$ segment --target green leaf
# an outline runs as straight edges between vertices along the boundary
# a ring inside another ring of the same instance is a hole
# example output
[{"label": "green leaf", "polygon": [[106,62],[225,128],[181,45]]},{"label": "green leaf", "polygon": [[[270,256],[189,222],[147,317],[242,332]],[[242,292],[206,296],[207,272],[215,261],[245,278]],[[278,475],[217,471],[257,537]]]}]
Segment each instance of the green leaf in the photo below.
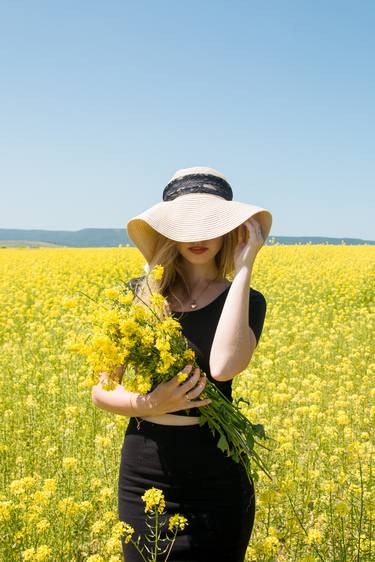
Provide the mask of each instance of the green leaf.
[{"label": "green leaf", "polygon": [[218,447],[224,452],[229,449],[228,444],[226,437],[222,434],[221,434],[220,438],[217,444]]},{"label": "green leaf", "polygon": [[238,406],[238,405],[241,401],[246,403],[246,404],[250,406],[250,402],[244,398],[242,397],[240,397],[236,400],[235,401],[236,405]]},{"label": "green leaf", "polygon": [[232,457],[234,461],[238,463],[239,462],[239,458],[237,453],[235,452],[234,452]]},{"label": "green leaf", "polygon": [[253,449],[254,445],[254,439],[253,437],[249,432],[246,436],[246,442],[249,448],[252,449]]},{"label": "green leaf", "polygon": [[264,426],[261,424],[252,424],[253,430],[255,434],[264,439],[266,439],[267,438],[265,433]]}]

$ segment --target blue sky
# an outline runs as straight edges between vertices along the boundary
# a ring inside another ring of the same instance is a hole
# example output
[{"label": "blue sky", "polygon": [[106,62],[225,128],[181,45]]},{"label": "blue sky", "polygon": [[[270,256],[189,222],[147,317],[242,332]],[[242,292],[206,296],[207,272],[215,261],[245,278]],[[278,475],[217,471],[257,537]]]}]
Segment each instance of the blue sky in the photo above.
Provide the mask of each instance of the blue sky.
[{"label": "blue sky", "polygon": [[124,228],[130,218],[162,199],[162,190],[177,169],[192,166],[211,166],[222,172],[232,186],[235,199],[267,208],[274,215],[270,236],[327,236],[375,239],[374,216],[375,158],[375,82],[374,73],[375,35],[375,3],[371,0],[302,0],[298,1],[208,0],[75,1],[3,0],[0,5],[0,180],[1,192],[0,227],[75,230],[89,227]]}]

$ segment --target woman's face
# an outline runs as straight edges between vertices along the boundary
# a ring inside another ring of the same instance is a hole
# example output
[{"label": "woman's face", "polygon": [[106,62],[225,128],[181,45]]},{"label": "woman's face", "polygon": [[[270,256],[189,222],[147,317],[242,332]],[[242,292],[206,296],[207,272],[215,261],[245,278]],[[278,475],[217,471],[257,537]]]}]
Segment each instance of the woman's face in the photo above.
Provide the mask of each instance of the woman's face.
[{"label": "woman's face", "polygon": [[[209,240],[204,240],[196,242],[176,242],[176,245],[179,252],[187,261],[198,264],[201,263],[206,263],[214,259],[215,255],[219,252],[223,244],[224,236],[220,236]],[[194,249],[198,249],[200,248],[205,248],[203,252],[194,251]]]}]

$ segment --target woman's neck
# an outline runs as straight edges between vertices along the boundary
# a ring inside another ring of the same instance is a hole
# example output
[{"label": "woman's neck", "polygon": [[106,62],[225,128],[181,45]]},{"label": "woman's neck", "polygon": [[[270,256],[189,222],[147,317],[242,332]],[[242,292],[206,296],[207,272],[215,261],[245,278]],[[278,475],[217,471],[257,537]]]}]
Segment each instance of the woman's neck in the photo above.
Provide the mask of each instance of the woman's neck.
[{"label": "woman's neck", "polygon": [[219,272],[214,262],[210,264],[189,264],[189,267],[184,270],[184,277],[188,286],[192,289],[199,287],[210,281],[214,281],[214,280],[219,278]]}]

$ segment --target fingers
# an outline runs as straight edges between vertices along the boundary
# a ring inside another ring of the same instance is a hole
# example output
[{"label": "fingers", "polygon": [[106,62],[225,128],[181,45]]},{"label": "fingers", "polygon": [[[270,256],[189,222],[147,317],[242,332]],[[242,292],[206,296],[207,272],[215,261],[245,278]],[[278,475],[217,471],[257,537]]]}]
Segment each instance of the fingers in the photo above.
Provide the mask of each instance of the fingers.
[{"label": "fingers", "polygon": [[99,382],[108,382],[109,375],[106,372],[102,371],[101,370],[99,378]]},{"label": "fingers", "polygon": [[[182,383],[179,383],[178,374],[167,383],[177,390],[180,398],[186,401],[188,407],[202,407],[211,403],[212,399],[196,400],[192,400],[198,397],[203,390],[206,384],[207,376],[205,375],[200,376],[200,368],[196,367],[194,371],[186,381]],[[180,371],[189,374],[192,370],[192,365],[188,364]],[[185,397],[186,393],[188,393],[188,398]]]},{"label": "fingers", "polygon": [[[259,238],[263,240],[261,227],[260,223],[254,218],[252,218],[247,220],[243,223],[247,229],[251,238],[256,237],[254,238]],[[250,235],[252,234],[253,236]]]},{"label": "fingers", "polygon": [[246,222],[257,234],[261,233],[261,227],[259,222],[254,218],[247,220]]},{"label": "fingers", "polygon": [[[206,377],[201,377],[200,381],[196,385],[193,389],[188,391],[187,399],[189,400],[197,398],[200,395],[204,388],[206,384]],[[185,395],[186,397],[186,392]]]},{"label": "fingers", "polygon": [[184,404],[181,408],[181,406],[176,407],[174,410],[170,410],[171,413],[175,411],[178,411],[182,409],[194,408],[201,408],[201,407],[209,405],[212,401],[211,399],[204,399],[206,400],[192,401],[185,401],[189,403],[188,404]]},{"label": "fingers", "polygon": [[210,404],[213,401],[210,399],[204,399],[206,400],[194,401],[189,401],[189,403],[188,407],[197,407],[199,408]]},{"label": "fingers", "polygon": [[238,236],[238,244],[241,244],[245,242],[245,238],[246,236],[245,231],[246,233],[246,228],[245,224],[241,224],[239,227]]},{"label": "fingers", "polygon": [[180,385],[179,390],[181,396],[185,394],[189,391],[196,385],[200,378],[200,371],[199,367],[198,367],[194,369],[194,373],[182,384]]},{"label": "fingers", "polygon": [[246,220],[243,224],[245,225],[249,225],[255,227],[259,227],[260,225],[257,219],[253,217],[251,218]]},{"label": "fingers", "polygon": [[251,219],[248,219],[243,223],[239,226],[239,233],[238,240],[239,244],[243,244],[247,242],[248,236],[252,233],[256,235],[260,233],[260,226],[257,220],[253,218],[249,218]]},{"label": "fingers", "polygon": [[[180,384],[179,378],[179,374],[177,374],[166,384],[168,384],[173,387],[179,387],[181,383]],[[191,364],[187,364],[181,371],[182,373],[186,373],[186,374],[190,373],[192,369],[192,365]]]}]

